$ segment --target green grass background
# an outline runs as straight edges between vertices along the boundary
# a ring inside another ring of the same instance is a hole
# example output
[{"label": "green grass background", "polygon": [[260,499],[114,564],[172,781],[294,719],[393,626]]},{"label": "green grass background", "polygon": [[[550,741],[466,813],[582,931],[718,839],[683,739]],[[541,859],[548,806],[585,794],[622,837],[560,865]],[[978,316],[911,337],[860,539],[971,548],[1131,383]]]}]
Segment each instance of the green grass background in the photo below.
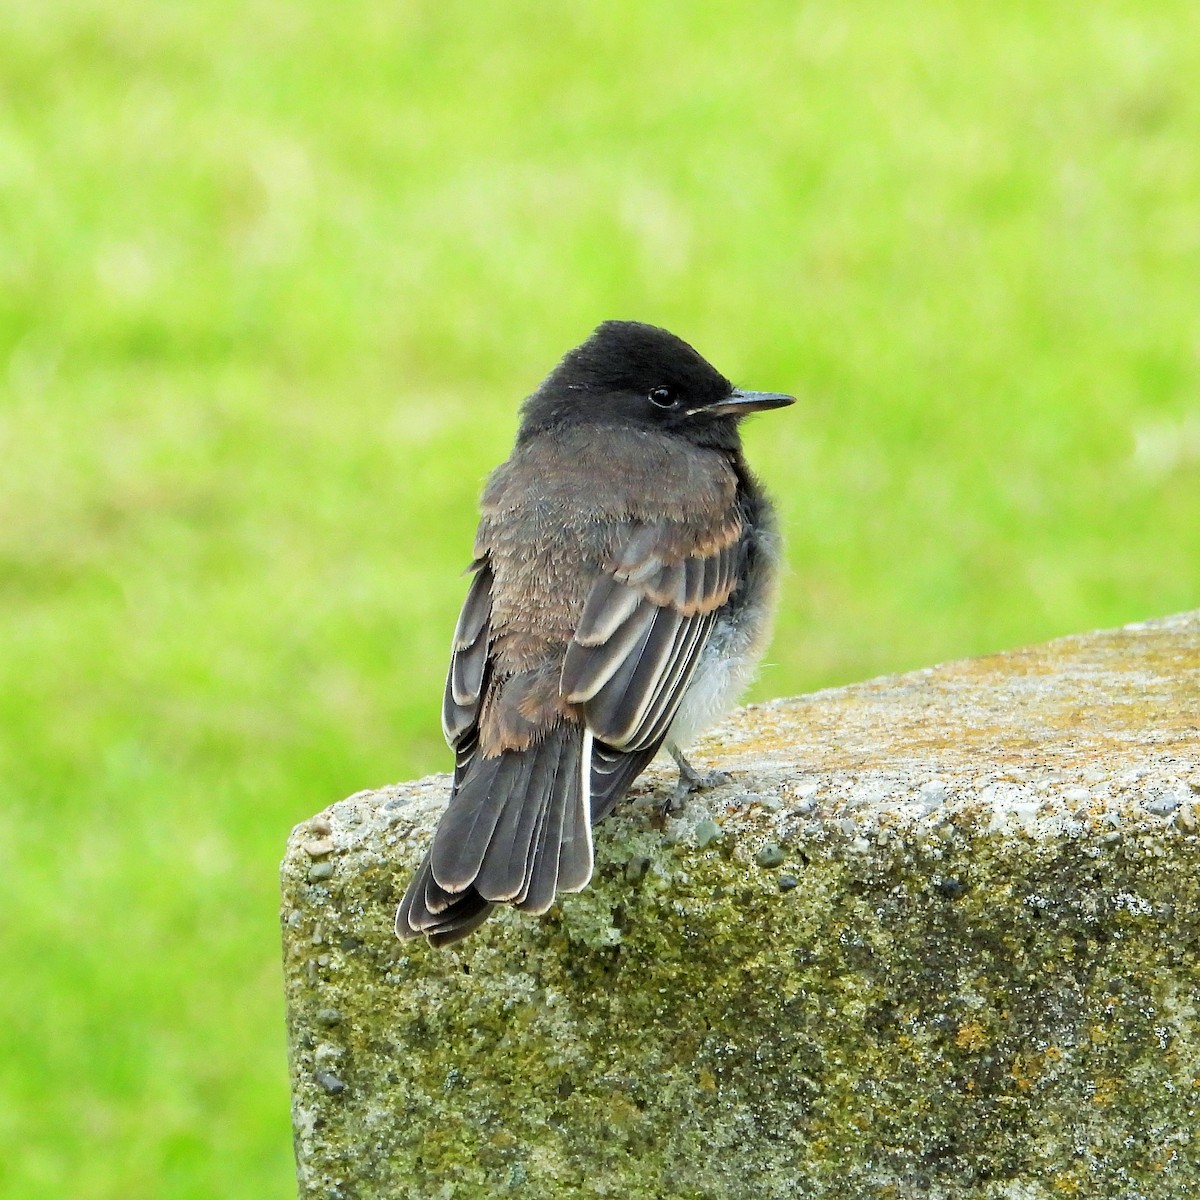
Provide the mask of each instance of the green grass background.
[{"label": "green grass background", "polygon": [[0,963],[0,1195],[25,1198],[283,1198],[293,1191],[277,937],[276,865],[289,827],[345,793],[448,766],[437,730],[437,701],[483,474],[508,451],[518,400],[603,317],[637,317],[676,329],[743,385],[796,391],[802,403],[748,428],[749,454],[780,500],[791,562],[774,649],[756,695],[784,694],[1197,605],[1200,587],[1200,7],[1186,1],[972,3],[461,3],[0,0]]}]

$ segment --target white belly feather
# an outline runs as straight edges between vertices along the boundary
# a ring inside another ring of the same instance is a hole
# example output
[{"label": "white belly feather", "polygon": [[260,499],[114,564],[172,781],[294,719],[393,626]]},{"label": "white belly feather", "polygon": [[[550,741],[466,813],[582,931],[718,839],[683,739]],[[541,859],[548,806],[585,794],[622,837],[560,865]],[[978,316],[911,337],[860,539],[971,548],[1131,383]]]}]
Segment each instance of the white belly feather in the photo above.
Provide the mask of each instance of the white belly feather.
[{"label": "white belly feather", "polygon": [[683,696],[678,710],[665,739],[666,744],[682,750],[691,744],[702,731],[719,720],[735,706],[755,676],[765,639],[760,628],[763,622],[744,620],[735,625],[725,619],[718,622],[701,656],[694,676]]}]

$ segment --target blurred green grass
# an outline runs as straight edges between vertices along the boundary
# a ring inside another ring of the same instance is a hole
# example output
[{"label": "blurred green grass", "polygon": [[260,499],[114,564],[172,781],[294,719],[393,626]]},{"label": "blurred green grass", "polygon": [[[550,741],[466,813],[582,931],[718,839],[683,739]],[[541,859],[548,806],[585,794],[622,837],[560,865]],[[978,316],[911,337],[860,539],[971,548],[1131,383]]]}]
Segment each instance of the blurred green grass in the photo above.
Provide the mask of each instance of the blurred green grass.
[{"label": "blurred green grass", "polygon": [[634,316],[676,329],[742,384],[797,391],[802,405],[747,432],[753,461],[780,499],[791,560],[776,641],[756,695],[793,692],[1196,605],[1200,577],[1200,10],[1188,3],[762,4],[740,10],[666,4],[170,3],[2,2],[0,27],[0,790],[6,821],[0,1003],[0,1193],[16,1197],[261,1197],[292,1194],[276,917],[275,868],[289,827],[345,793],[448,766],[437,730],[437,701],[483,474],[508,451],[518,399],[601,318]]}]

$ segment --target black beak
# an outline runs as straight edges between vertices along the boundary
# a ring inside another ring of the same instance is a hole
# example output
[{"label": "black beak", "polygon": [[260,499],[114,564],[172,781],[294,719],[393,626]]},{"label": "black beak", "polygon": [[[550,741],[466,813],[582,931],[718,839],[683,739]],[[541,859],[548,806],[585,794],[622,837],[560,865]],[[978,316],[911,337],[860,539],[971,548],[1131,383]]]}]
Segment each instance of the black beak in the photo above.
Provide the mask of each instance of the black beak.
[{"label": "black beak", "polygon": [[795,397],[786,394],[767,392],[746,391],[741,389],[734,389],[727,398],[715,404],[706,406],[705,412],[714,415],[742,416],[752,412],[781,408],[795,403]]}]

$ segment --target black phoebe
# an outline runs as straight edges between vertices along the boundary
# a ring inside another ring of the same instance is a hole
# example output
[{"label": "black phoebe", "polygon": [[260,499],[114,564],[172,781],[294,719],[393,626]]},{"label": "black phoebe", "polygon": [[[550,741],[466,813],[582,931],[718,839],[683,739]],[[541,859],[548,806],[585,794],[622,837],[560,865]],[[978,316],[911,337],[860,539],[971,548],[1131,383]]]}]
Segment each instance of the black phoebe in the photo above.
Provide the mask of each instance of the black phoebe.
[{"label": "black phoebe", "polygon": [[443,704],[443,731],[457,758],[449,805],[397,912],[396,931],[404,939],[426,933],[434,946],[454,942],[482,923],[496,901],[544,914],[560,891],[581,891],[593,874],[592,825],[609,813],[663,744],[676,759],[684,790],[705,783],[681,754],[696,733],[735,704],[765,647],[779,545],[771,505],[744,462],[737,424],[747,413],[793,404],[793,396],[737,390],[690,346],[664,329],[610,320],[566,356],[525,403],[514,452],[485,485],[469,590],[456,628]]}]

